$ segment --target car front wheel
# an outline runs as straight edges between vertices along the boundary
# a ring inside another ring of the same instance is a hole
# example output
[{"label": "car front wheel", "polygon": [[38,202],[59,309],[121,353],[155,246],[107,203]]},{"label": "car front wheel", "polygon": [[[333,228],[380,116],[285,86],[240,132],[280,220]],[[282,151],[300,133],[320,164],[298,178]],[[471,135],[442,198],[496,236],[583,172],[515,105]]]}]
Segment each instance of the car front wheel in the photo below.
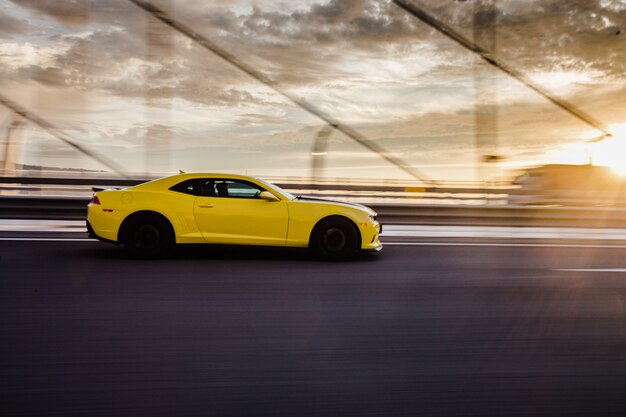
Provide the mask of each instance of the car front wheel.
[{"label": "car front wheel", "polygon": [[311,239],[311,247],[316,254],[324,259],[335,260],[343,260],[355,255],[358,250],[359,239],[358,234],[353,225],[349,221],[342,218],[330,218],[320,222],[314,229]]}]

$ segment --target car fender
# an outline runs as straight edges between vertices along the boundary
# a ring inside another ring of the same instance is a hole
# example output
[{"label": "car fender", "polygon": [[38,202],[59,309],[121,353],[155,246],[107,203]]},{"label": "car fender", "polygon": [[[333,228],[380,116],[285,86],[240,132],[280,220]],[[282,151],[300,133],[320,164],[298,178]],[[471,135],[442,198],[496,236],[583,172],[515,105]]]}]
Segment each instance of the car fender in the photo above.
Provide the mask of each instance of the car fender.
[{"label": "car fender", "polygon": [[169,195],[165,193],[147,192],[134,192],[132,201],[124,205],[123,209],[126,213],[119,226],[121,228],[125,220],[134,215],[140,212],[154,212],[162,216],[169,222],[173,229],[175,235],[176,243],[202,243],[203,239],[198,229],[193,213],[193,209],[195,200],[195,196],[179,195]]},{"label": "car fender", "polygon": [[332,204],[292,201],[289,205],[289,227],[287,241],[287,246],[308,246],[311,234],[316,224],[327,217],[336,216],[346,218],[356,225],[363,221],[362,217],[367,218],[367,213],[363,212],[361,216],[359,215],[360,211],[347,206],[339,206]]}]

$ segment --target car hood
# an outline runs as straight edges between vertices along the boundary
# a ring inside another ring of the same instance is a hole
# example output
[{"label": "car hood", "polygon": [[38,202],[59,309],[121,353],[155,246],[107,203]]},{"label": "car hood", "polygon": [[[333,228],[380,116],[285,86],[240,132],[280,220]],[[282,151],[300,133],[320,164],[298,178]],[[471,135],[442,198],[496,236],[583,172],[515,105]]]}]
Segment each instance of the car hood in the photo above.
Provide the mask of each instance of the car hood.
[{"label": "car hood", "polygon": [[366,212],[371,215],[376,215],[376,212],[370,208],[366,206],[361,204],[348,202],[339,200],[335,200],[308,196],[299,196],[295,198],[297,201],[301,201],[308,202],[306,201],[315,202],[321,202],[326,203],[339,204],[356,208]]}]

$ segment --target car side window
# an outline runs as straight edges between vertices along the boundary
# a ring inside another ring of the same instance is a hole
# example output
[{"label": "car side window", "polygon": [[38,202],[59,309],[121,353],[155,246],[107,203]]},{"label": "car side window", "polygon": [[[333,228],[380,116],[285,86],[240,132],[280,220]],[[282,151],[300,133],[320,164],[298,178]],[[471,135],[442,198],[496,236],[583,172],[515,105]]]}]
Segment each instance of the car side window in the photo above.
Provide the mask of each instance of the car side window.
[{"label": "car side window", "polygon": [[258,199],[260,192],[264,190],[255,184],[245,181],[240,180],[218,179],[213,180],[212,190],[214,193],[213,195],[217,197],[239,198]]},{"label": "car side window", "polygon": [[201,180],[195,179],[191,179],[182,182],[170,187],[170,190],[178,192],[196,196],[201,195],[202,192],[201,187]]}]

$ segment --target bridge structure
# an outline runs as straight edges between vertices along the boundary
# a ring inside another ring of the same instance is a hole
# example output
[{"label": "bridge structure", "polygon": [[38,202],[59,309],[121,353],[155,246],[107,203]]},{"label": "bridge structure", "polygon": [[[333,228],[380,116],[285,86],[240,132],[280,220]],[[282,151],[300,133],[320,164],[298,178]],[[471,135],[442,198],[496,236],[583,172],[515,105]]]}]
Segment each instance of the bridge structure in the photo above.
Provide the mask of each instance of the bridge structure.
[{"label": "bridge structure", "polygon": [[[158,7],[152,2],[145,0],[128,0],[146,12],[146,54],[171,53],[171,42],[154,25],[161,24],[182,35],[256,81],[268,87],[323,123],[324,127],[315,135],[310,155],[311,178],[323,178],[324,158],[327,153],[328,141],[334,131],[338,131],[409,175],[422,185],[436,185],[437,181],[429,178],[415,166],[349,126],[336,119],[305,99],[294,94],[279,83],[231,52],[221,47],[194,29],[173,17],[169,0]],[[473,41],[466,37],[450,26],[436,18],[414,2],[406,0],[393,0],[394,4],[423,23],[435,29],[448,38],[479,57],[483,61],[508,75],[579,120],[598,131],[601,135],[592,141],[597,142],[613,135],[608,128],[600,121],[579,109],[573,104],[546,90],[512,67],[497,59],[496,1],[474,2]],[[110,158],[96,153],[52,124],[5,96],[0,96],[0,104],[10,110],[10,116],[7,120],[2,165],[4,176],[15,175],[16,135],[29,123],[45,131],[80,153],[90,158],[117,175],[126,176],[131,175]],[[478,155],[476,166],[479,180],[485,177],[485,168],[502,160],[503,156],[497,153],[497,107],[484,105],[486,97],[497,94],[497,86],[488,86],[480,75],[480,70],[477,65],[474,73],[475,85],[474,113],[475,117],[475,145]],[[151,145],[159,145],[169,149],[169,138],[147,134],[144,143],[146,173],[153,167]],[[149,87],[146,101],[153,100]],[[151,143],[150,140],[161,140],[165,143]]]}]

